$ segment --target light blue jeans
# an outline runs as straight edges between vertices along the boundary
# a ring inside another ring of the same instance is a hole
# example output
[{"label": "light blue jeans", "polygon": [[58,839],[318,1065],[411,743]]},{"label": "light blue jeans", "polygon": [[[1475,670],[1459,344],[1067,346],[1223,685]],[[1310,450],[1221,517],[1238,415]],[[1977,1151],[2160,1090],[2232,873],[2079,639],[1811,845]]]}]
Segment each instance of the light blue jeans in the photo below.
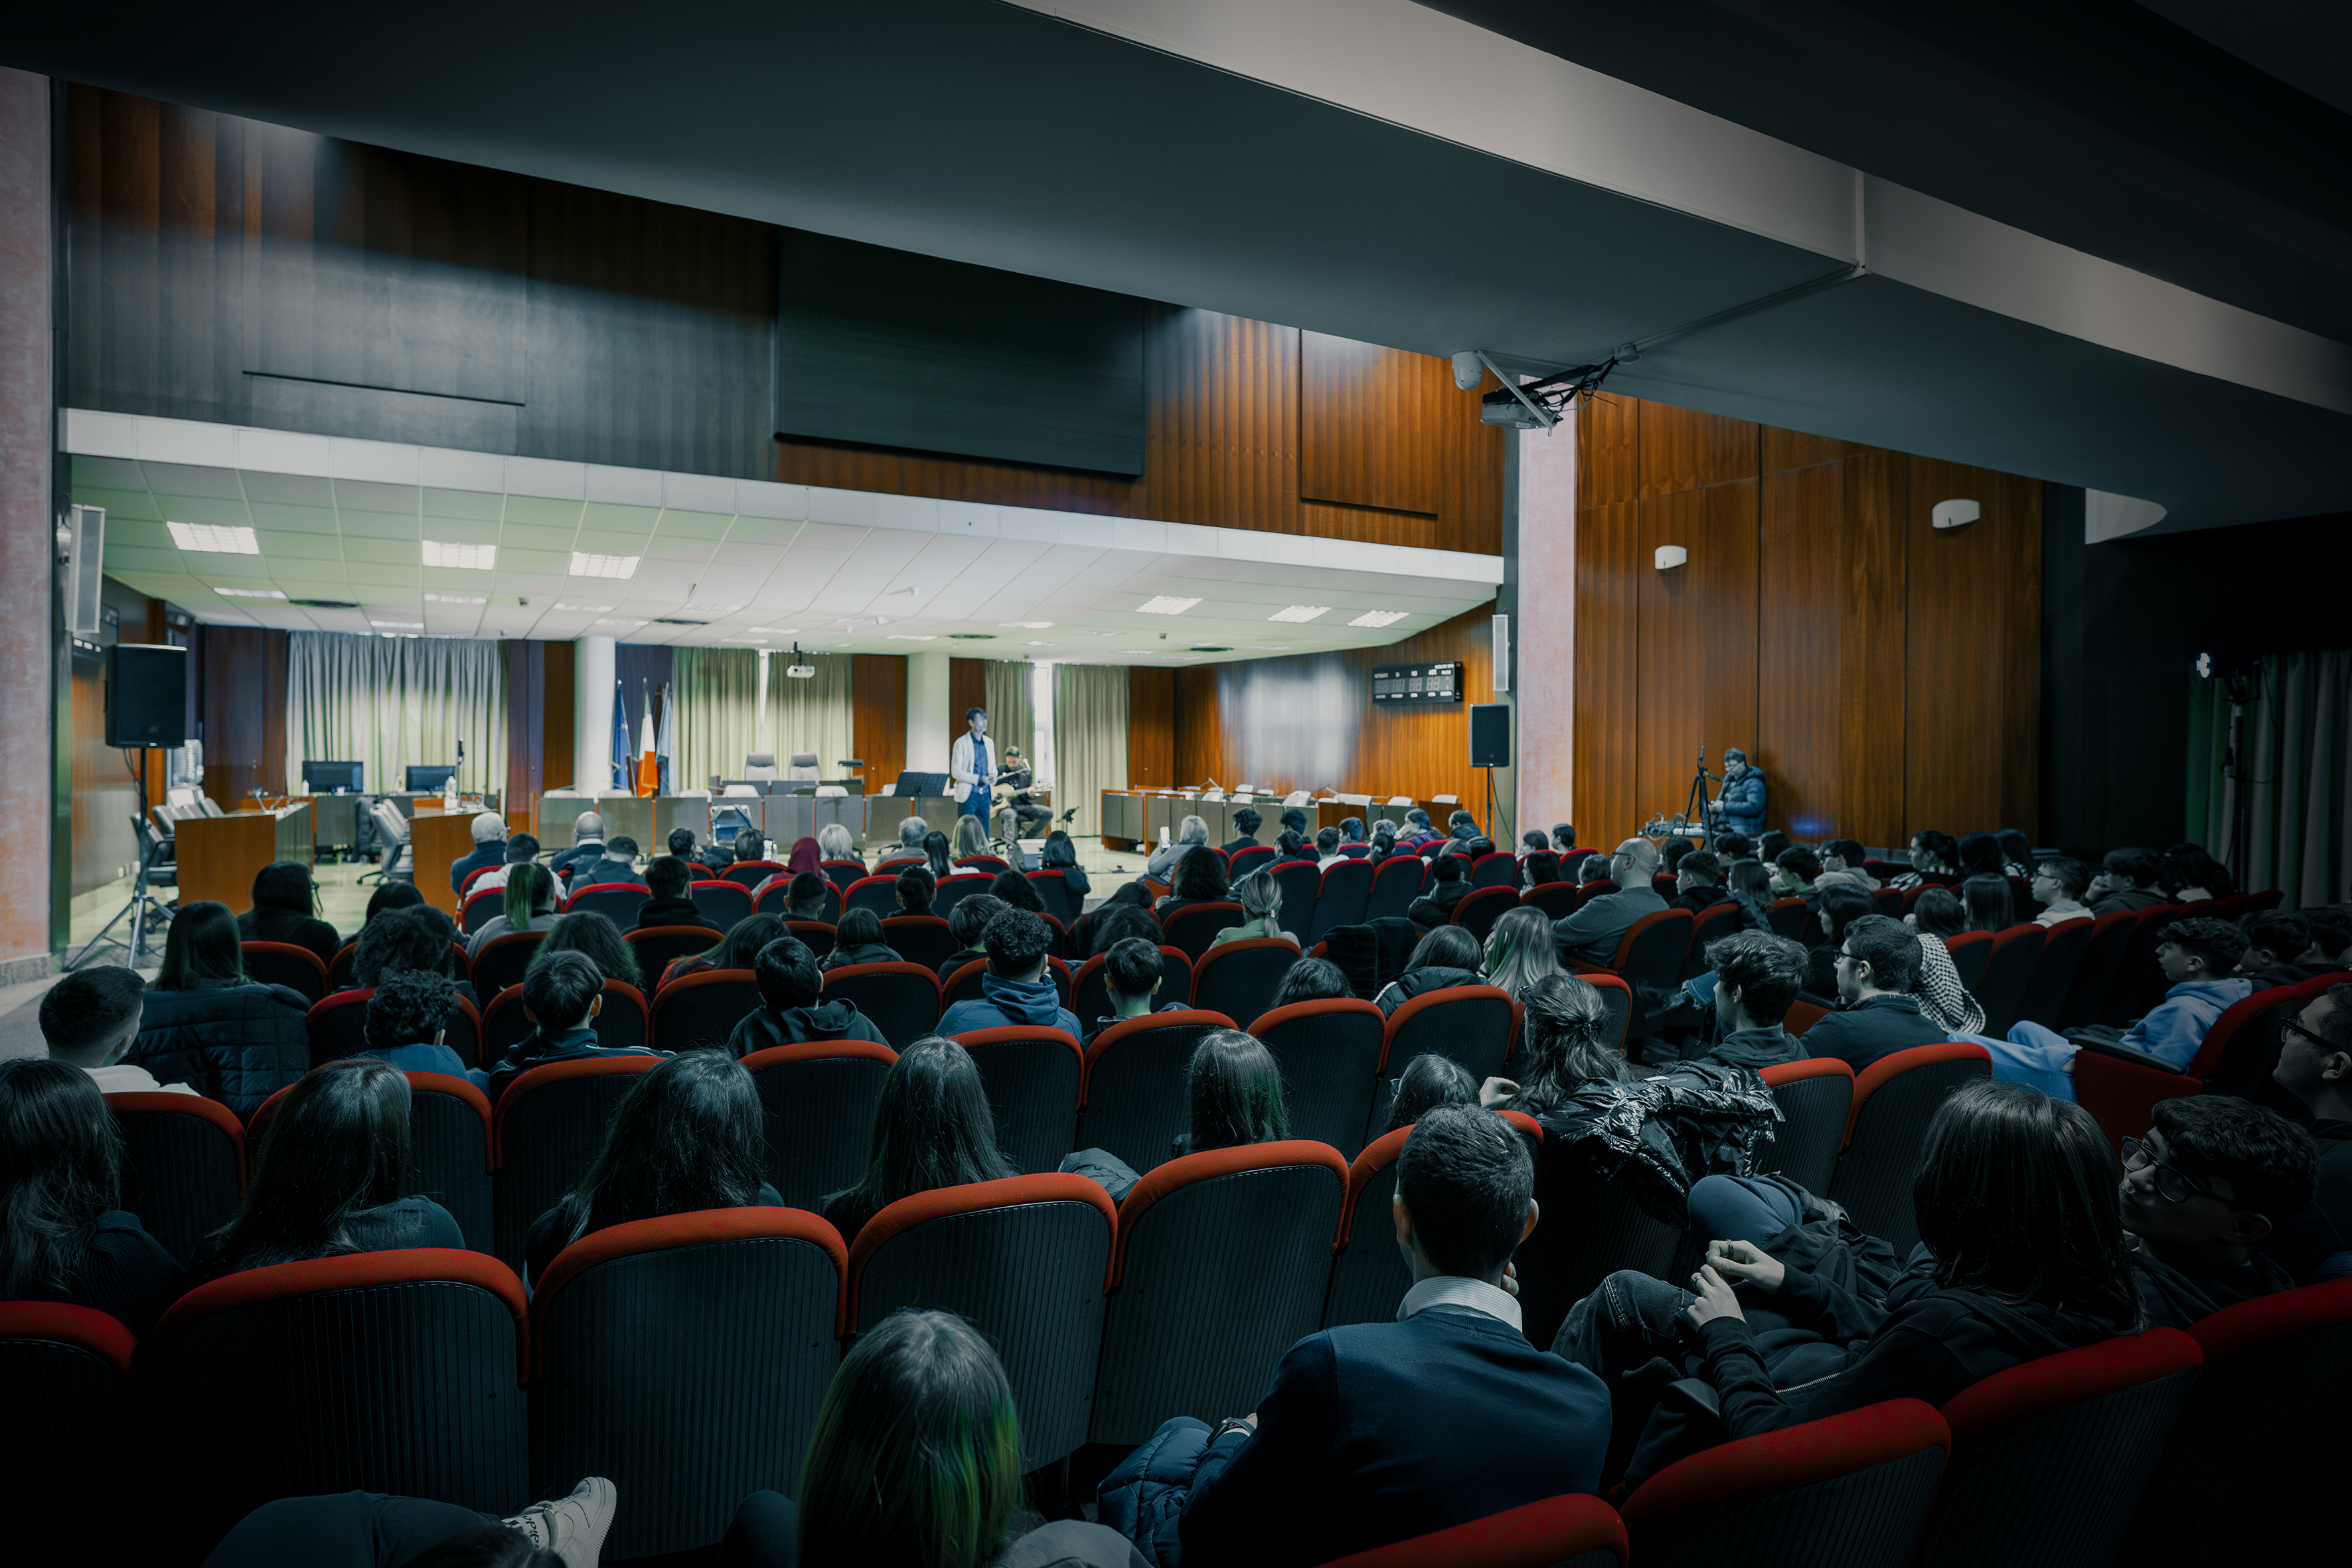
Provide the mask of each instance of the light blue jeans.
[{"label": "light blue jeans", "polygon": [[2076,1099],[2073,1074],[2065,1069],[2080,1048],[2054,1031],[2032,1021],[2019,1021],[2003,1039],[1983,1035],[1956,1035],[1951,1037],[1983,1045],[1991,1056],[1991,1076],[1995,1080],[2027,1084],[2055,1099],[2073,1102]]}]

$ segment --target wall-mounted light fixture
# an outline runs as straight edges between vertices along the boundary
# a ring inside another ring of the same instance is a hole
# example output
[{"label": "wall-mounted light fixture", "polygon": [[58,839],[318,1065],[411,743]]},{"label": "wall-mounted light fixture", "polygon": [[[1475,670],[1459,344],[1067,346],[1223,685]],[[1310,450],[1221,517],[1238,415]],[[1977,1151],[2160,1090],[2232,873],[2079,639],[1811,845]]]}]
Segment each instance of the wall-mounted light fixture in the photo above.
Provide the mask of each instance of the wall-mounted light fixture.
[{"label": "wall-mounted light fixture", "polygon": [[1979,503],[1973,500],[1955,499],[1937,502],[1931,511],[1932,526],[1938,531],[1955,529],[1979,520],[1981,514]]},{"label": "wall-mounted light fixture", "polygon": [[1665,571],[1680,567],[1687,563],[1688,554],[1686,548],[1679,545],[1663,545],[1656,548],[1654,557],[1655,570]]}]

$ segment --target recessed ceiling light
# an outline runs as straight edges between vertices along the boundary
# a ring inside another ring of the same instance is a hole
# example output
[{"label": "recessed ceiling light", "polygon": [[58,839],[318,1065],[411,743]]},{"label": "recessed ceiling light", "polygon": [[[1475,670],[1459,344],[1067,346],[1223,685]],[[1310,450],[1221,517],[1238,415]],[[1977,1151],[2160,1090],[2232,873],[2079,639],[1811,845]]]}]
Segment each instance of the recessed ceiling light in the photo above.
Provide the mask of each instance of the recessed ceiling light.
[{"label": "recessed ceiling light", "polygon": [[1100,629],[1075,629],[1071,635],[1092,637],[1108,637],[1119,635],[1118,631]]},{"label": "recessed ceiling light", "polygon": [[371,620],[371,625],[378,629],[403,630],[422,630],[425,623],[415,623],[401,621],[382,621]]},{"label": "recessed ceiling light", "polygon": [[755,626],[748,629],[752,633],[776,636],[795,635],[800,628],[774,628]]},{"label": "recessed ceiling light", "polygon": [[1033,647],[1052,647],[1057,646],[1055,643],[1048,641],[1030,640],[1019,645]]},{"label": "recessed ceiling light", "polygon": [[492,570],[495,565],[497,547],[493,545],[449,542],[426,539],[422,542],[423,564],[431,566],[474,570]]},{"label": "recessed ceiling light", "polygon": [[201,552],[256,554],[260,552],[255,531],[250,527],[214,525],[170,521],[166,523],[177,547],[184,551]]},{"label": "recessed ceiling light", "polygon": [[268,599],[285,599],[289,596],[282,591],[247,588],[216,587],[214,592],[221,596]]},{"label": "recessed ceiling light", "polygon": [[642,620],[621,618],[614,619],[600,619],[593,624],[600,626],[606,626],[621,627],[640,627],[647,623]]},{"label": "recessed ceiling light", "polygon": [[1181,597],[1166,595],[1157,595],[1139,606],[1138,613],[1171,616],[1181,614],[1198,605],[1202,601],[1197,597]]},{"label": "recessed ceiling light", "polygon": [[559,603],[552,607],[559,611],[563,611],[595,614],[608,613],[615,607],[610,605],[593,605]]},{"label": "recessed ceiling light", "polygon": [[578,552],[572,552],[568,574],[574,576],[627,579],[633,577],[642,557],[634,555],[625,556]]},{"label": "recessed ceiling light", "polygon": [[417,632],[404,632],[385,631],[381,634],[384,638],[389,639],[404,637],[414,639],[419,638],[421,634]]},{"label": "recessed ceiling light", "polygon": [[683,607],[683,614],[696,614],[716,616],[735,613],[742,608],[741,605],[689,604]]},{"label": "recessed ceiling light", "polygon": [[1378,628],[1389,626],[1406,617],[1409,612],[1370,611],[1357,616],[1348,623],[1351,626]]},{"label": "recessed ceiling light", "polygon": [[428,592],[423,595],[425,602],[432,603],[464,605],[482,605],[487,602],[484,596],[443,595]]},{"label": "recessed ceiling light", "polygon": [[887,640],[930,641],[937,640],[935,635],[920,634],[888,634]]},{"label": "recessed ceiling light", "polygon": [[1234,651],[1232,647],[1220,645],[1196,645],[1191,647],[1190,651],[1198,654]]},{"label": "recessed ceiling light", "polygon": [[1293,605],[1275,613],[1267,618],[1271,622],[1301,623],[1310,622],[1328,612],[1330,606],[1316,606]]},{"label": "recessed ceiling light", "polygon": [[1056,624],[1049,621],[1015,621],[999,624],[1006,627],[1034,630],[1050,629]]},{"label": "recessed ceiling light", "polygon": [[289,604],[295,606],[309,608],[357,611],[361,606],[357,602],[314,598],[306,598],[299,600],[289,600]]},{"label": "recessed ceiling light", "polygon": [[725,644],[749,644],[763,646],[769,641],[766,637],[726,637],[719,640]]}]

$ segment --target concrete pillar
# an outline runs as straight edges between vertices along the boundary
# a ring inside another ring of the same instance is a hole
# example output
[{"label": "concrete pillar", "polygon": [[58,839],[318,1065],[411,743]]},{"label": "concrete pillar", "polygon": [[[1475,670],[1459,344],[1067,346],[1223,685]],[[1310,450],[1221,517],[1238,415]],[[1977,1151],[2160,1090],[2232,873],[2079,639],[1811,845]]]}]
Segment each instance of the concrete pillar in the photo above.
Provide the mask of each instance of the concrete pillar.
[{"label": "concrete pillar", "polygon": [[615,689],[615,639],[608,636],[579,637],[574,643],[574,789],[583,795],[615,794],[612,769],[613,704]]},{"label": "concrete pillar", "polygon": [[1549,432],[1538,430],[1518,433],[1515,579],[1517,614],[1512,626],[1514,645],[1517,795],[1522,828],[1549,828],[1553,823],[1572,820],[1574,667],[1575,546],[1579,422],[1571,416]]},{"label": "concrete pillar", "polygon": [[0,837],[0,984],[32,980],[48,974],[53,941],[64,942],[70,888],[69,795],[58,792],[58,727],[70,727],[69,691],[54,601],[55,539],[53,442],[52,284],[53,250],[49,79],[39,75],[0,68],[0,796],[10,804],[11,829]]},{"label": "concrete pillar", "polygon": [[945,652],[922,651],[908,657],[906,764],[908,771],[942,773],[948,770],[951,742],[963,726],[950,714],[950,656]]}]

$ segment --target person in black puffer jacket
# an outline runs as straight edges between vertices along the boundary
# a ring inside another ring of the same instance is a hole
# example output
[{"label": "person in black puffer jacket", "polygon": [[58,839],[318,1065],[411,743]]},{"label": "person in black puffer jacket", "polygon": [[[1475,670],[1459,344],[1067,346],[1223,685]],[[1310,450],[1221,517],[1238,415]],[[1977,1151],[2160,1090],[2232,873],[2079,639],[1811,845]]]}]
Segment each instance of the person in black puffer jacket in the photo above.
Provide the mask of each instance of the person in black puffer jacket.
[{"label": "person in black puffer jacket", "polygon": [[145,994],[140,1031],[125,1058],[165,1082],[181,1081],[247,1119],[270,1095],[298,1080],[310,1065],[305,1018],[307,999],[287,987],[251,983],[243,973],[238,923],[225,904],[206,900],[184,906],[171,922],[159,978]]},{"label": "person in black puffer jacket", "polygon": [[315,889],[309,868],[298,862],[282,861],[265,866],[256,876],[253,887],[254,908],[237,919],[242,941],[263,941],[298,945],[314,953],[323,966],[331,966],[341,940],[333,926],[315,917]]},{"label": "person in black puffer jacket", "polygon": [[1373,1000],[1385,1015],[1391,1015],[1412,996],[1444,988],[1488,984],[1481,967],[1483,953],[1477,939],[1465,927],[1448,924],[1437,927],[1421,940],[1398,979],[1380,990]]}]

